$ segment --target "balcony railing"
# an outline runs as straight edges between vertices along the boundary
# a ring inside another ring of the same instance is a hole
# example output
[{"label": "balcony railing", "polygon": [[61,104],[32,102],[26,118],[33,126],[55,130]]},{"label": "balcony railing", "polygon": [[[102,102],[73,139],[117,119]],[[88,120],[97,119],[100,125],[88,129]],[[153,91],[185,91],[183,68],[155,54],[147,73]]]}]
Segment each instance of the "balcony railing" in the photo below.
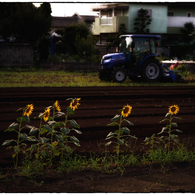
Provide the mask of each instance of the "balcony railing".
[{"label": "balcony railing", "polygon": [[100,25],[113,25],[113,18],[112,17],[109,17],[105,18],[100,18]]}]

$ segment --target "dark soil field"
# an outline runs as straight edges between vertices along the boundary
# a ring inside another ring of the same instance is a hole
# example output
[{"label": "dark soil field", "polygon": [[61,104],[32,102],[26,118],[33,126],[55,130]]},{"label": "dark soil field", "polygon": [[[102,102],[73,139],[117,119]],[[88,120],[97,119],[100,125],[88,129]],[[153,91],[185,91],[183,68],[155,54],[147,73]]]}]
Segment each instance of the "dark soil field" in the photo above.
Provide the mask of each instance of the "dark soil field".
[{"label": "dark soil field", "polygon": [[[0,145],[5,140],[13,138],[15,134],[3,131],[8,128],[11,123],[16,122],[16,118],[21,117],[21,112],[16,112],[19,108],[24,107],[28,104],[34,104],[34,111],[30,117],[31,119],[30,125],[39,127],[39,121],[34,119],[40,112],[44,112],[46,107],[52,105],[58,99],[62,112],[64,112],[69,104],[66,98],[81,98],[79,107],[75,114],[69,116],[77,121],[83,134],[75,136],[80,140],[81,147],[76,148],[75,152],[91,152],[100,153],[105,150],[105,137],[111,131],[116,130],[117,126],[109,127],[106,126],[124,105],[128,104],[132,106],[132,112],[127,119],[132,122],[135,126],[130,126],[131,134],[136,136],[139,140],[132,146],[135,153],[144,153],[146,149],[143,143],[144,137],[149,137],[154,133],[158,133],[166,123],[159,123],[168,111],[168,107],[172,105],[179,105],[180,109],[178,116],[183,120],[177,120],[178,128],[184,132],[178,136],[180,140],[188,149],[194,150],[195,146],[195,86],[161,87],[90,87],[78,88],[74,87],[70,88],[0,88]],[[127,167],[122,176],[118,173],[106,174],[98,171],[88,170],[70,174],[61,174],[54,172],[46,174],[39,179],[45,182],[40,186],[36,186],[26,178],[22,176],[14,176],[13,171],[13,162],[9,152],[2,145],[0,147],[0,192],[195,192],[195,166],[187,163],[178,163],[167,166],[165,172],[160,165],[155,165],[139,167]],[[114,150],[114,145],[109,147],[110,152]],[[1,176],[5,171],[7,174],[7,178]]]}]

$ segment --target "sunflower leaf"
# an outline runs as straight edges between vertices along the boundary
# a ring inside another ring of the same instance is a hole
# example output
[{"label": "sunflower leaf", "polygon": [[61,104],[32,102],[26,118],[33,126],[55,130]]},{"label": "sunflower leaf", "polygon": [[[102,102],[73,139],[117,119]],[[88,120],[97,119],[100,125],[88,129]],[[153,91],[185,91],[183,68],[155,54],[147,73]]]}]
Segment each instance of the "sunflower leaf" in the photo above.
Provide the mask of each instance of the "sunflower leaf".
[{"label": "sunflower leaf", "polygon": [[37,132],[38,132],[39,129],[35,127],[32,127],[29,133],[29,135],[31,135]]},{"label": "sunflower leaf", "polygon": [[131,126],[135,125],[131,122],[125,119],[123,120],[126,122]]},{"label": "sunflower leaf", "polygon": [[177,123],[171,123],[171,126],[174,127],[178,127]]},{"label": "sunflower leaf", "polygon": [[118,139],[118,143],[121,145],[124,145],[124,140]]},{"label": "sunflower leaf", "polygon": [[116,115],[110,120],[113,122],[117,121],[120,117],[120,115],[116,114],[118,115]]},{"label": "sunflower leaf", "polygon": [[74,114],[75,112],[75,110],[74,110],[70,107],[69,106],[67,110],[68,114]]},{"label": "sunflower leaf", "polygon": [[182,118],[180,117],[172,117],[179,120],[182,120]]},{"label": "sunflower leaf", "polygon": [[80,127],[74,119],[72,119],[71,121],[70,119],[70,124],[75,127],[77,128],[81,128]]},{"label": "sunflower leaf", "polygon": [[175,131],[179,133],[183,133],[183,131],[176,129]]},{"label": "sunflower leaf", "polygon": [[165,121],[169,119],[166,118],[162,120],[158,123],[166,122]]},{"label": "sunflower leaf", "polygon": [[107,135],[106,140],[111,138],[114,137],[115,133],[111,132]]},{"label": "sunflower leaf", "polygon": [[110,141],[106,143],[105,146],[109,146],[112,142],[113,141]]},{"label": "sunflower leaf", "polygon": [[54,126],[56,123],[56,121],[48,121],[48,123],[50,126]]},{"label": "sunflower leaf", "polygon": [[16,129],[14,128],[18,127],[19,124],[14,122],[15,123],[13,123],[7,128],[10,129]]},{"label": "sunflower leaf", "polygon": [[49,139],[44,137],[40,137],[39,140],[42,144],[44,144],[48,142],[49,140]]},{"label": "sunflower leaf", "polygon": [[82,132],[78,130],[74,129],[71,130],[73,130],[78,134],[82,134]]},{"label": "sunflower leaf", "polygon": [[58,140],[61,142],[65,141],[64,140],[64,138],[60,135],[55,135],[55,136],[57,139]]},{"label": "sunflower leaf", "polygon": [[66,114],[62,112],[57,112],[55,116],[55,118],[57,118],[64,115]]},{"label": "sunflower leaf", "polygon": [[26,116],[22,116],[22,121],[29,123],[30,122],[30,118],[29,117],[25,115]]},{"label": "sunflower leaf", "polygon": [[50,125],[44,125],[43,128],[48,131],[51,132],[52,132],[52,129],[48,126]]},{"label": "sunflower leaf", "polygon": [[6,145],[12,144],[10,143],[15,140],[12,139],[10,140],[5,140],[2,144],[3,146]]},{"label": "sunflower leaf", "polygon": [[125,133],[130,133],[130,130],[126,127],[122,127],[121,130]]},{"label": "sunflower leaf", "polygon": [[67,128],[63,127],[59,130],[65,135],[67,135],[70,131],[71,130],[67,127],[65,127]]},{"label": "sunflower leaf", "polygon": [[71,136],[70,138],[74,143],[78,143],[79,145],[79,141],[75,136]]},{"label": "sunflower leaf", "polygon": [[170,114],[169,112],[164,116],[167,117],[171,116],[171,112]]},{"label": "sunflower leaf", "polygon": [[113,122],[109,124],[106,125],[109,126],[114,126],[119,124],[115,122]]},{"label": "sunflower leaf", "polygon": [[23,133],[22,135],[21,133],[19,137],[24,140],[26,140],[24,141],[28,140],[28,137],[26,133]]}]

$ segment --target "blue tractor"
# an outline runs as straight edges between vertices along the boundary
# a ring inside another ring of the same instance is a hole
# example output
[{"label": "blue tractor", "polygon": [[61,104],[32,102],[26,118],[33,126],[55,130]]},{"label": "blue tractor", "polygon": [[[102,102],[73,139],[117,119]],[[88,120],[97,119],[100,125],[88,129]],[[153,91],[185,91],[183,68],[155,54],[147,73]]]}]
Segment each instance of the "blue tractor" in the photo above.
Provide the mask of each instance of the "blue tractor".
[{"label": "blue tractor", "polygon": [[134,35],[121,35],[119,38],[119,45],[117,53],[106,54],[102,58],[101,62],[102,68],[99,72],[99,77],[101,80],[118,82],[122,83],[126,80],[127,76],[132,80],[142,80],[148,82],[153,82],[160,81],[163,76],[172,77],[167,70],[165,75],[161,63],[155,58],[159,56],[157,53],[156,49],[159,43],[158,41],[161,39],[161,35],[140,35],[136,34]]}]

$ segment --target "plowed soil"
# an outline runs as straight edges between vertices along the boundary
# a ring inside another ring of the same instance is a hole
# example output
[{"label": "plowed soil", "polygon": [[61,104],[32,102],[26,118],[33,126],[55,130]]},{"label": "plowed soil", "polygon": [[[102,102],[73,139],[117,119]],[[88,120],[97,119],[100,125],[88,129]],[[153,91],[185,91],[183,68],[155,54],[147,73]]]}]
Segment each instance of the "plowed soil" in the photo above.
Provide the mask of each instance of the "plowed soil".
[{"label": "plowed soil", "polygon": [[[184,132],[178,136],[180,140],[187,148],[194,150],[195,144],[195,87],[191,86],[165,87],[110,87],[58,88],[0,88],[0,145],[5,140],[12,138],[17,135],[3,131],[8,128],[11,123],[16,122],[16,118],[21,116],[21,112],[15,112],[19,108],[24,107],[28,104],[34,104],[34,110],[31,119],[30,125],[39,127],[39,121],[34,119],[39,113],[44,111],[46,107],[52,105],[58,99],[63,113],[70,103],[65,99],[77,97],[81,98],[80,102],[81,104],[75,114],[70,116],[80,125],[81,135],[75,135],[80,141],[81,147],[76,148],[75,152],[93,152],[100,153],[105,150],[104,144],[106,135],[111,131],[116,130],[116,126],[112,127],[106,126],[124,105],[128,104],[132,106],[132,113],[127,119],[135,125],[130,127],[131,135],[135,135],[139,140],[132,146],[135,153],[144,153],[146,149],[142,143],[145,137],[149,137],[154,133],[159,133],[165,124],[159,123],[168,111],[168,107],[175,104],[179,105],[180,109],[178,115],[183,120],[177,120],[178,128]],[[1,174],[7,171],[11,175],[13,164],[11,156],[3,146],[0,146],[0,192],[195,192],[195,166],[185,163],[180,163],[172,165],[163,172],[162,167],[158,165],[138,167],[127,167],[122,177],[119,173],[106,174],[99,172],[88,170],[77,173],[71,174],[48,173],[39,179],[45,181],[41,186],[37,186],[24,177],[20,176],[15,177],[11,176],[6,179],[1,179]],[[108,150],[113,151],[115,146],[110,146]]]}]

